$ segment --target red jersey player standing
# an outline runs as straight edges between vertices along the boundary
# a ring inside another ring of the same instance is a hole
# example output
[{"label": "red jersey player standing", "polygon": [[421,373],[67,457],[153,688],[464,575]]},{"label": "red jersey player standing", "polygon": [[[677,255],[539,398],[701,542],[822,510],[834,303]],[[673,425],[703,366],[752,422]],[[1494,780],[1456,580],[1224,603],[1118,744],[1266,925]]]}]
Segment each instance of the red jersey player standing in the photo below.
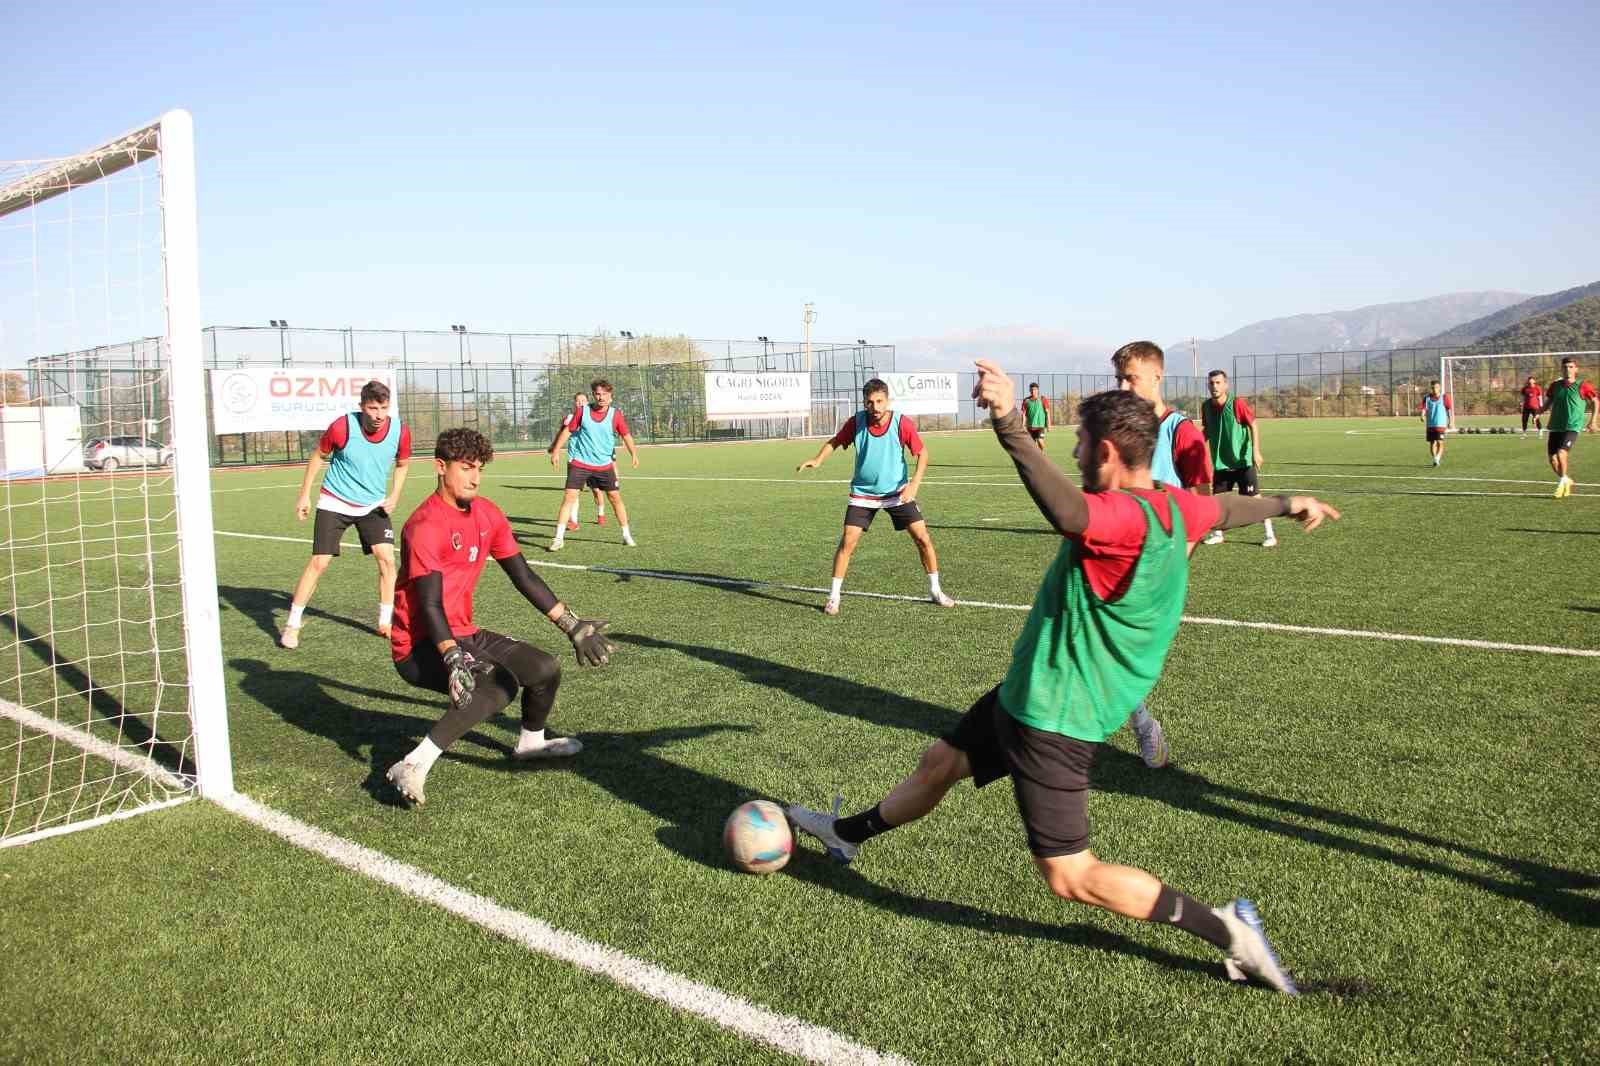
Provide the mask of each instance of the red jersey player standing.
[{"label": "red jersey player standing", "polygon": [[[1161,484],[1179,486],[1201,496],[1212,495],[1213,468],[1202,432],[1186,414],[1167,405],[1161,395],[1164,376],[1164,351],[1152,342],[1140,341],[1123,345],[1111,357],[1119,389],[1132,392],[1152,405],[1159,420],[1155,450],[1150,463],[1151,477]],[[1168,749],[1161,723],[1149,713],[1146,701],[1141,700],[1128,720],[1138,739],[1141,757],[1149,768],[1161,768],[1168,762]]]},{"label": "red jersey player standing", "polygon": [[1521,401],[1521,433],[1524,438],[1531,418],[1536,430],[1539,435],[1543,435],[1542,417],[1543,391],[1534,375],[1529,375],[1520,391]]},{"label": "red jersey player standing", "polygon": [[604,635],[607,622],[581,620],[531,571],[499,506],[477,495],[482,469],[494,454],[489,440],[475,430],[456,428],[441,432],[434,450],[438,487],[413,513],[402,530],[400,575],[391,638],[396,670],[408,683],[449,695],[448,711],[409,755],[389,768],[386,778],[409,805],[424,804],[426,777],[439,755],[461,736],[508,705],[521,689],[521,733],[512,757],[520,760],[575,755],[582,746],[574,737],[546,738],[545,729],[561,677],[557,658],[522,641],[477,627],[472,617],[474,588],[488,558],[494,558],[523,596],[564,632],[573,645],[580,665],[605,665],[614,649]]}]

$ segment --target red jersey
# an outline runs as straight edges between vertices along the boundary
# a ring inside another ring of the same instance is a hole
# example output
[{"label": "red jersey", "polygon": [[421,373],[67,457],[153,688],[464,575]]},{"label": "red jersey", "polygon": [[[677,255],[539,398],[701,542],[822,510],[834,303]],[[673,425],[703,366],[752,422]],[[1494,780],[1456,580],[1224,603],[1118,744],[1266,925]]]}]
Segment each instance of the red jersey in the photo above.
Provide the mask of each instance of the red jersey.
[{"label": "red jersey", "polygon": [[[913,456],[921,455],[924,449],[924,445],[917,431],[914,420],[909,416],[901,415],[899,435],[901,444],[910,450]],[[857,431],[856,416],[853,415],[844,422],[839,430],[828,442],[835,448],[847,448],[853,445]],[[868,424],[867,431],[871,436],[880,437],[885,435],[893,421],[892,415],[881,427]]]},{"label": "red jersey", "polygon": [[489,557],[500,561],[521,551],[505,515],[492,501],[479,497],[463,512],[433,493],[414,511],[403,527],[391,639],[391,655],[397,662],[410,656],[416,643],[428,641],[414,585],[418,578],[437,571],[443,575],[443,605],[452,636],[463,637],[479,631],[472,618],[474,587]]},{"label": "red jersey", "polygon": [[1533,385],[1526,385],[1520,390],[1523,410],[1536,411],[1543,405],[1543,390],[1538,384]]},{"label": "red jersey", "polygon": [[[322,455],[331,456],[334,451],[344,448],[348,442],[348,418],[341,416],[332,423],[320,438],[318,449]],[[411,438],[409,426],[402,423],[396,459],[397,463],[409,460],[412,454]],[[387,420],[375,433],[368,433],[363,426],[362,432],[370,443],[380,443],[388,432]]]},{"label": "red jersey", "polygon": [[1141,554],[1147,530],[1143,509],[1129,493],[1142,497],[1151,505],[1164,530],[1170,532],[1172,528],[1169,500],[1176,503],[1184,521],[1186,539],[1191,550],[1220,520],[1220,505],[1215,498],[1168,486],[1164,492],[1160,489],[1136,489],[1086,494],[1089,513],[1088,527],[1080,534],[1068,535],[1081,545],[1082,566],[1093,593],[1103,600],[1113,601],[1120,597],[1131,582],[1135,565]]},{"label": "red jersey", "polygon": [[1211,486],[1213,479],[1213,469],[1209,451],[1202,432],[1192,419],[1184,418],[1175,429],[1173,436],[1173,462],[1184,488],[1192,488],[1196,486]]}]

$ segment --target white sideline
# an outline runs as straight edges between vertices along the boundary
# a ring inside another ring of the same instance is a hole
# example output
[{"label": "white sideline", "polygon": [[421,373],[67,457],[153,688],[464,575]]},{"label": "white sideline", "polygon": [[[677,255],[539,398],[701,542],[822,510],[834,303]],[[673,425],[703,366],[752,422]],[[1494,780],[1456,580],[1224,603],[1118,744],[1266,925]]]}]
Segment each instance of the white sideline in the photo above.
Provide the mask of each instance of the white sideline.
[{"label": "white sideline", "polygon": [[[1247,628],[1275,632],[1463,647],[1484,650],[1512,651],[1581,658],[1600,658],[1600,649],[1568,648],[1462,638],[1227,619],[1184,615],[1181,621],[1186,624]],[[731,587],[766,588],[826,595],[830,590],[822,587],[793,585],[760,580],[690,575],[670,572],[528,559],[531,566],[555,569],[592,572]],[[841,592],[845,596],[926,604],[928,597],[850,590]],[[956,599],[957,606],[1017,611],[1030,611],[1031,605]],[[306,538],[216,530],[216,535],[304,544]]]},{"label": "white sideline", "polygon": [[830,1066],[849,1064],[910,1065],[908,1060],[854,1042],[830,1030],[765,1008],[551,925],[450,884],[384,854],[325,832],[237,793],[217,802],[247,821],[351,871],[387,885],[422,902],[431,904],[534,952],[570,964],[681,1011],[801,1059]]}]

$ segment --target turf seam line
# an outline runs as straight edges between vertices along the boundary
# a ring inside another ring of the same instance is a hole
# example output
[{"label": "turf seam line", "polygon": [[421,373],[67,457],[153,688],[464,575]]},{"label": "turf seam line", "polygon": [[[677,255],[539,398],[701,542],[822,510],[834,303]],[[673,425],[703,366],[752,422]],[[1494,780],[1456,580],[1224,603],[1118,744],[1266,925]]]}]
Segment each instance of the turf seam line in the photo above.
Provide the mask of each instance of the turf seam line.
[{"label": "turf seam line", "polygon": [[[1481,650],[1511,651],[1584,658],[1600,658],[1600,649],[1570,648],[1475,639],[1217,618],[1183,615],[1181,621],[1186,624],[1245,628],[1287,633],[1463,647]],[[827,595],[831,590],[821,587],[793,585],[760,580],[682,574],[665,571],[556,562],[529,558],[531,566],[562,570],[580,571],[729,587],[766,588]],[[843,596],[901,602],[927,603],[929,597],[842,589]],[[956,606],[1028,612],[1032,605],[956,599]],[[306,538],[216,530],[216,535],[269,540],[303,544]]]},{"label": "turf seam line", "polygon": [[681,1011],[796,1057],[827,1066],[851,1064],[911,1065],[906,1059],[862,1045],[828,1029],[768,1009],[585,938],[452,885],[411,865],[316,828],[237,793],[219,801],[220,805],[249,822],[334,863],[446,911],[535,952],[572,965]]}]

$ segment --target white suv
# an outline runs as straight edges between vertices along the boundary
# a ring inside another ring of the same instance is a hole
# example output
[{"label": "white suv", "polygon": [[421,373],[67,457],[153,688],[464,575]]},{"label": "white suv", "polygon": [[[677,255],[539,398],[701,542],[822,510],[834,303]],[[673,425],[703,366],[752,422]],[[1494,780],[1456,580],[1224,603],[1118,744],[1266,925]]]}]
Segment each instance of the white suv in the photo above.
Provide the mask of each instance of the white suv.
[{"label": "white suv", "polygon": [[122,466],[170,466],[173,461],[173,449],[146,438],[134,436],[118,436],[92,440],[84,446],[84,465],[91,470],[112,472]]}]

